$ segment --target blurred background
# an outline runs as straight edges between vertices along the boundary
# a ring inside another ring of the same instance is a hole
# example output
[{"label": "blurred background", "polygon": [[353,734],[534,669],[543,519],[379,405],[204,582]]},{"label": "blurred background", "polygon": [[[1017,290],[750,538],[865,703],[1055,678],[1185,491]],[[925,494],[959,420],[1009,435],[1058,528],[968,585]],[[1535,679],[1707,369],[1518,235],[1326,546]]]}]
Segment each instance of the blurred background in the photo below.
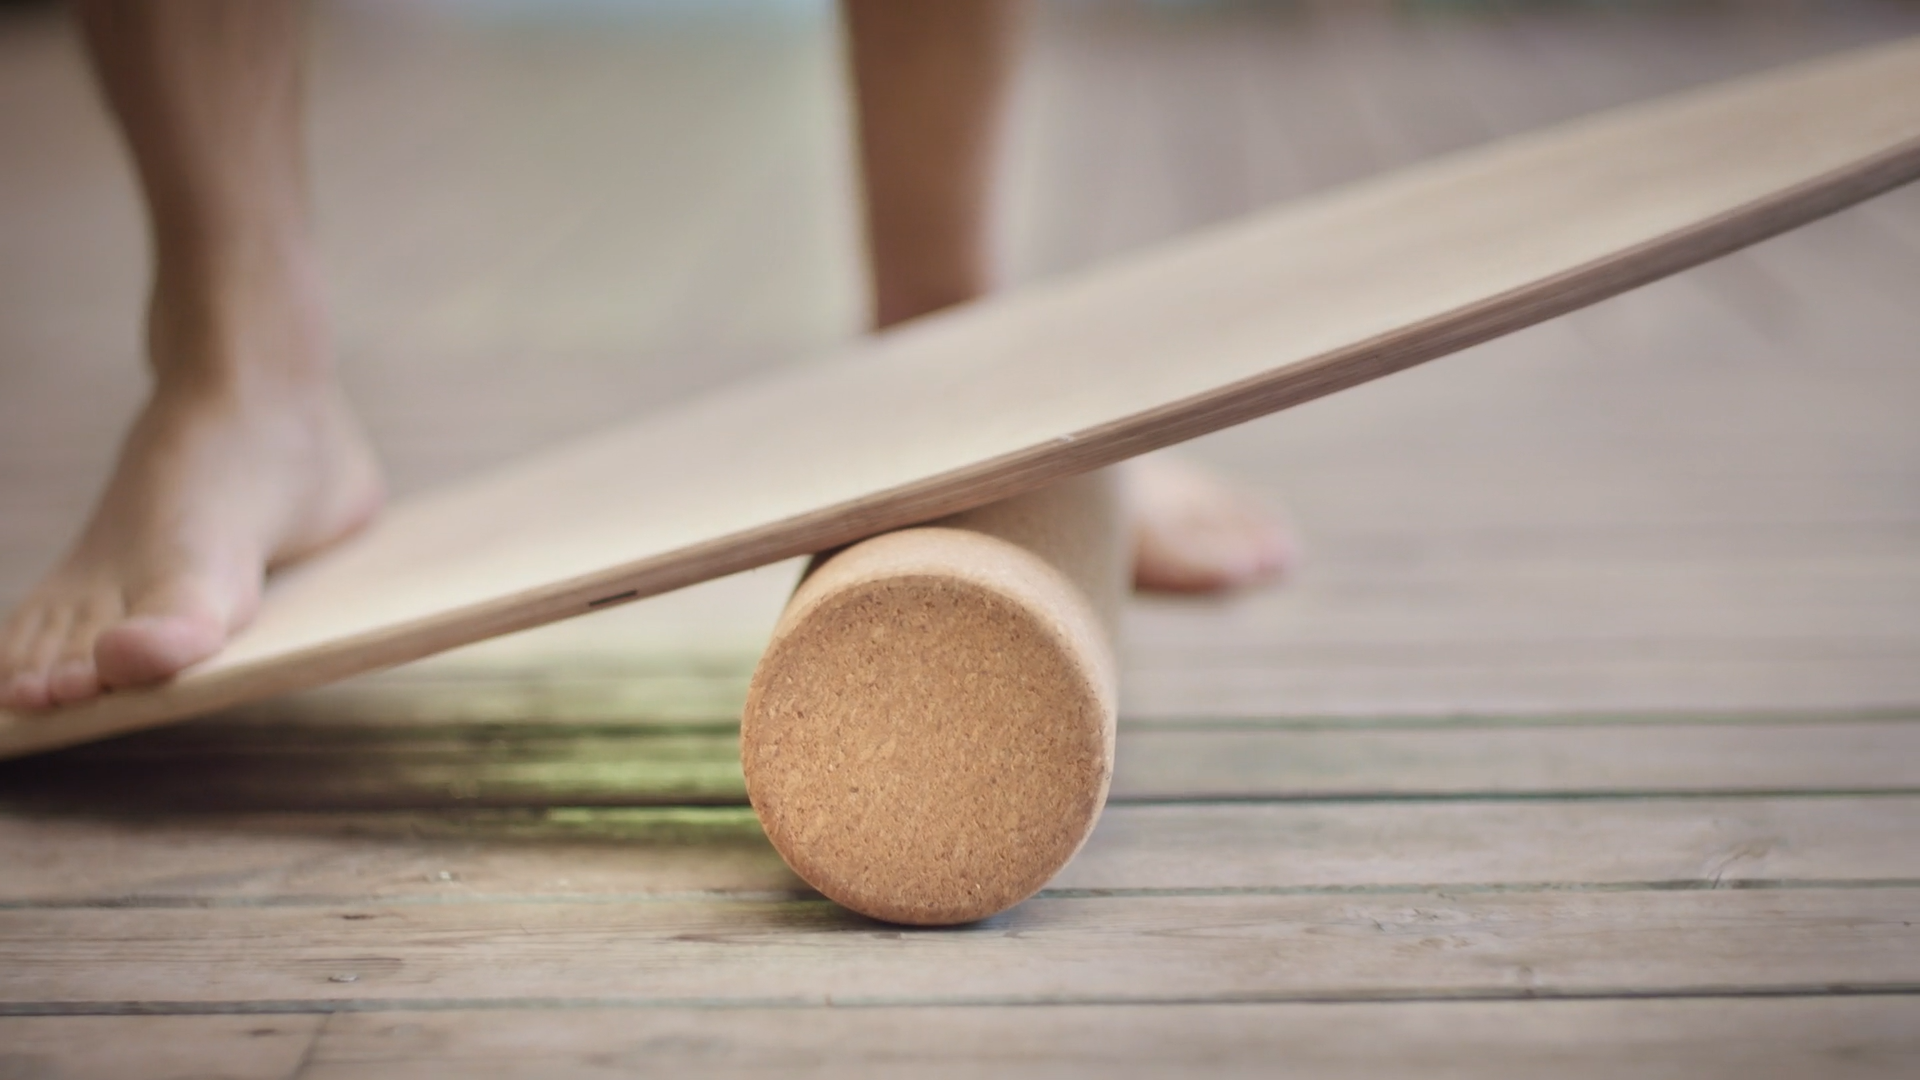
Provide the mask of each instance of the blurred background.
[{"label": "blurred background", "polygon": [[[1848,708],[1906,705],[1920,697],[1920,192],[1906,190],[1716,264],[1557,322],[1204,441],[1190,450],[1289,508],[1309,546],[1309,563],[1287,589],[1223,601],[1142,603],[1131,617],[1129,716]],[[404,495],[764,368],[799,361],[859,333],[865,320],[846,100],[832,5],[814,0],[336,0],[313,5],[310,105],[318,209],[346,378]],[[1053,0],[1035,5],[1000,190],[1004,282],[1014,288],[1335,184],[1591,111],[1920,30],[1920,4],[1890,0],[1656,2]],[[133,188],[61,7],[16,2],[0,7],[0,604],[11,604],[47,566],[85,513],[144,385],[138,355],[146,242]],[[443,668],[498,680],[596,679],[634,663],[619,643],[644,638],[701,659],[725,699],[739,683],[786,584],[764,577],[443,660]]]}]

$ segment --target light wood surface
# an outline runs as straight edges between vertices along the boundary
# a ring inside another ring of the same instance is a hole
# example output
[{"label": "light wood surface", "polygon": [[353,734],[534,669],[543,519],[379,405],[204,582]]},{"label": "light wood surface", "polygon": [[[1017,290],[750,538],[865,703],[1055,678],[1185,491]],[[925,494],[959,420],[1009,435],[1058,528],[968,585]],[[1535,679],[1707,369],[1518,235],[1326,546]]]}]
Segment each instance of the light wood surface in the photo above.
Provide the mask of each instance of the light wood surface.
[{"label": "light wood surface", "polygon": [[[1781,795],[1588,799],[1542,796],[1519,800],[1477,792],[1453,801],[1376,793],[1369,803],[1115,804],[1080,854],[1042,895],[1097,891],[1204,892],[1242,889],[1323,894],[1360,890],[1547,888],[1557,880],[1590,889],[1732,888],[1808,880],[1856,885],[1920,878],[1920,854],[1907,840],[1920,824],[1920,796]],[[704,896],[718,900],[815,899],[782,863],[746,808],[582,808],[560,811],[432,811],[178,814],[143,823],[131,814],[38,823],[0,820],[0,851],[13,865],[33,867],[0,883],[0,906],[8,909],[304,906],[489,902],[620,902]]]},{"label": "light wood surface", "polygon": [[238,1080],[429,1080],[453,1073],[478,1080],[538,1076],[601,1078],[644,1076],[808,1077],[982,1076],[1089,1079],[1192,1076],[1267,1078],[1280,1062],[1297,1072],[1328,1078],[1445,1077],[1454,1080],[1518,1080],[1545,1075],[1608,1080],[1626,1074],[1674,1074],[1723,1080],[1860,1080],[1887,1077],[1914,1053],[1920,1010],[1910,998],[1243,1004],[839,1009],[463,1010],[264,1017],[155,1016],[0,1018],[0,1034],[20,1057],[62,1063],[61,1078],[148,1076],[177,1060]]},{"label": "light wood surface", "polygon": [[1920,166],[1920,45],[1908,42],[1594,119],[1327,196],[1057,284],[901,328],[844,355],[733,388],[391,510],[371,532],[276,582],[257,621],[215,659],[159,689],[118,694],[40,717],[0,717],[0,749],[13,754],[62,745],[338,678],[958,511],[1355,385],[1576,308],[1783,231],[1912,179]]},{"label": "light wood surface", "polygon": [[1756,994],[1807,994],[1844,986],[1859,992],[1913,992],[1920,941],[1910,930],[1920,883],[1861,888],[1802,882],[1773,888],[1689,889],[1382,889],[1364,895],[1248,890],[1039,897],[990,920],[939,934],[880,927],[827,901],[664,899],[644,902],[524,904],[484,900],[390,908],[367,902],[348,912],[306,905],[118,910],[54,909],[0,910],[0,1003],[145,1001],[180,1012],[225,1001],[340,1003],[488,1001],[563,1004],[946,1004],[1438,998],[1715,993],[1737,986]]},{"label": "light wood surface", "polygon": [[1270,1078],[1277,1066],[1319,1077],[1441,1076],[1477,1080],[1544,1075],[1599,1078],[1670,1069],[1693,1077],[1878,1077],[1913,1053],[1916,1010],[1907,999],[1834,1001],[1642,1002],[1439,1003],[1111,1007],[829,1010],[824,1015],[758,1010],[730,1016],[664,1010],[635,1024],[631,1014],[589,1012],[560,1019],[534,1013],[391,1016],[343,1016],[315,1041],[310,1077],[425,1077],[448,1063],[475,1077],[528,1075],[548,1068],[586,1077],[629,1075],[626,1068],[658,1068],[661,1075],[708,1070],[719,1056],[732,1076],[888,1076],[909,1069],[922,1075],[1098,1078],[1191,1075]]},{"label": "light wood surface", "polygon": [[1127,587],[1131,555],[1118,478],[1103,469],[921,527],[876,536],[819,560],[796,590],[753,674],[739,730],[745,788],[771,842],[798,875],[823,894],[874,919],[917,925],[953,925],[991,916],[1031,896],[1071,860],[1093,829],[1106,800],[1114,766],[1118,671],[1111,637]]},{"label": "light wood surface", "polygon": [[[488,808],[737,806],[746,803],[737,720],[745,694],[715,702],[705,720],[569,722],[533,703],[514,720],[449,724],[398,709],[303,718],[268,709],[246,719],[219,718],[0,766],[0,784],[14,803],[58,812],[111,807],[158,811]],[[1116,800],[1311,798],[1579,793],[1653,796],[1770,792],[1797,788],[1864,793],[1920,788],[1920,714],[1910,710],[1879,715],[1834,714],[1711,716],[1521,716],[1484,720],[1310,718],[1273,720],[1120,722],[1112,795]],[[466,695],[431,685],[415,689],[420,699],[460,708]]]}]

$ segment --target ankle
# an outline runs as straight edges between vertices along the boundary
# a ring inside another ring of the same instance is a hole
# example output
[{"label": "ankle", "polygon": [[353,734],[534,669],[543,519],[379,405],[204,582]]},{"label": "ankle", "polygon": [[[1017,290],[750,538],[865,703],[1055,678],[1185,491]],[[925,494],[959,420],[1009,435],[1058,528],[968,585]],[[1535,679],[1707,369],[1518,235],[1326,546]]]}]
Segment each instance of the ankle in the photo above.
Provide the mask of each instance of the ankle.
[{"label": "ankle", "polygon": [[318,264],[305,239],[257,238],[240,243],[164,252],[157,260],[148,313],[148,358],[157,383],[163,387],[215,389],[244,393],[331,380],[333,371]]},{"label": "ankle", "polygon": [[937,234],[921,247],[906,251],[877,244],[873,253],[871,285],[874,323],[876,330],[980,298],[992,290],[994,277],[985,248],[975,244],[941,243]]},{"label": "ankle", "polygon": [[873,303],[874,329],[882,329],[950,307],[975,300],[990,291],[983,281],[969,278],[945,282],[919,282],[906,286],[876,288]]}]

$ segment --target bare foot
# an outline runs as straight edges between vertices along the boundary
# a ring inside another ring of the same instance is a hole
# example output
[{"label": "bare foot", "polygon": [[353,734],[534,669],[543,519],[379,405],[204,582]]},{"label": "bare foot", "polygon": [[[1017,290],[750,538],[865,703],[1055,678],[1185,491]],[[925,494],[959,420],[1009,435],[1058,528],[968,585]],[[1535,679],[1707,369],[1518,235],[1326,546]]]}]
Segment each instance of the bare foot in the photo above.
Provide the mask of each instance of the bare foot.
[{"label": "bare foot", "polygon": [[[125,440],[115,472],[79,539],[61,563],[0,627],[0,706],[31,710],[83,701],[105,690],[159,681],[215,653],[254,614],[266,570],[333,543],[367,522],[381,502],[381,482],[372,454],[335,383],[314,334],[299,331],[304,319],[279,320],[278,332],[212,333],[170,318],[156,305],[153,346],[157,387]],[[249,350],[270,350],[270,362],[243,361]],[[264,321],[276,321],[268,304]]]},{"label": "bare foot", "polygon": [[1159,455],[1137,460],[1128,466],[1127,485],[1136,531],[1135,588],[1146,591],[1193,593],[1227,591],[1280,577],[1296,559],[1295,546],[1285,526],[1255,499],[1196,466]]}]

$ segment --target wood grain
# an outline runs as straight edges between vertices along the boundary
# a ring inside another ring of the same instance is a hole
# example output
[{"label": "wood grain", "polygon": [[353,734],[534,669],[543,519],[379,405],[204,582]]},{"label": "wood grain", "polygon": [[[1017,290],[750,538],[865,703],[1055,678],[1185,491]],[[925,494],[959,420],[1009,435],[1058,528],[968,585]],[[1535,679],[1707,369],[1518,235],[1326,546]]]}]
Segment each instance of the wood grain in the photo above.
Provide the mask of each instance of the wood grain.
[{"label": "wood grain", "polygon": [[1920,168],[1920,45],[1906,42],[1640,107],[1417,168],[1049,286],[907,327],[839,357],[735,388],[395,509],[369,535],[278,581],[258,621],[219,657],[162,689],[114,696],[54,715],[4,718],[0,747],[11,754],[84,740],[421,657],[446,648],[954,512],[1355,385],[1598,300],[1793,227],[1911,179]]},{"label": "wood grain", "polygon": [[0,1075],[29,1080],[132,1080],[136,1078],[218,1077],[222,1080],[278,1080],[297,1075],[325,1019],[320,1016],[241,1016],[0,1018]]},{"label": "wood grain", "polygon": [[155,1010],[228,1002],[545,1002],[551,1005],[708,1003],[818,1005],[1387,999],[1715,993],[1737,987],[1751,994],[1914,990],[1920,940],[1910,929],[1920,886],[1890,882],[1867,888],[1446,890],[1298,895],[1266,893],[1040,898],[969,928],[919,933],[869,921],[829,902],[672,900],[566,904],[493,903],[316,907],[0,910],[0,1012],[105,1010],[138,1001]]},{"label": "wood grain", "polygon": [[[1209,722],[1202,718],[1120,727],[1112,798],[1119,800],[1465,796],[1638,795],[1813,791],[1862,792],[1920,789],[1920,725],[1906,712],[1885,716],[1511,717],[1500,720],[1323,718],[1288,722]],[[534,717],[522,722],[404,727],[324,723],[230,725],[208,721],[0,766],[0,805],[24,813],[505,808],[741,805],[746,802],[736,725],[557,724]]]},{"label": "wood grain", "polygon": [[1325,726],[1224,726],[1192,738],[1175,729],[1126,731],[1116,763],[1114,798],[1349,798],[1379,795],[1586,793],[1658,795],[1662,793],[1912,789],[1920,780],[1914,749],[1920,746],[1920,724],[1874,720],[1797,723],[1578,722],[1557,723],[1368,725],[1335,721]]},{"label": "wood grain", "polygon": [[0,1040],[9,1061],[37,1080],[116,1080],[130,1076],[215,1075],[233,1080],[434,1080],[452,1074],[482,1080],[655,1076],[790,1077],[972,1077],[983,1071],[1015,1078],[1271,1077],[1277,1062],[1317,1077],[1518,1080],[1544,1075],[1605,1080],[1622,1075],[1672,1074],[1723,1080],[1902,1080],[1920,1049],[1920,1000],[1913,997],[1367,1003],[826,1009],[499,1009],[282,1015],[0,1017]]},{"label": "wood grain", "polygon": [[[1920,850],[1908,841],[1920,826],[1920,796],[1632,799],[1433,802],[1113,805],[1084,849],[1048,886],[1049,894],[1090,890],[1184,892],[1239,890],[1355,892],[1442,888],[1632,887],[1723,888],[1797,881],[1864,882],[1920,877]],[[544,811],[166,815],[154,818],[0,816],[1,906],[11,908],[139,908],[449,904],[513,901],[565,904],[706,896],[715,899],[809,898],[743,809],[562,809]]]},{"label": "wood grain", "polygon": [[482,1080],[508,1077],[674,1075],[765,1077],[1009,1077],[1086,1080],[1144,1077],[1274,1077],[1524,1080],[1545,1075],[1599,1080],[1627,1075],[1680,1075],[1728,1080],[1899,1078],[1920,1052],[1920,999],[1901,997],[1762,1000],[1569,1001],[1330,1004],[794,1010],[587,1010],[563,1013],[501,1010],[436,1013],[377,1012],[336,1016],[319,1037],[302,1080],[408,1080],[457,1074]]}]

